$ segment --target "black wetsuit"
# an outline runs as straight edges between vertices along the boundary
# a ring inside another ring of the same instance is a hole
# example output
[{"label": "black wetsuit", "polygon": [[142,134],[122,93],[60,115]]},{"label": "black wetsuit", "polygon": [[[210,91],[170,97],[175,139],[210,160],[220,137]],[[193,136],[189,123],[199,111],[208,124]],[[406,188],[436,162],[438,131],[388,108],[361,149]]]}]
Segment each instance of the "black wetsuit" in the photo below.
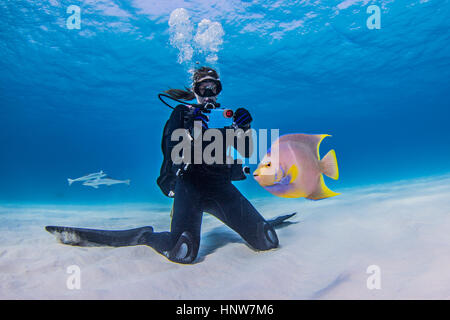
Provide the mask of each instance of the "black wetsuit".
[{"label": "black wetsuit", "polygon": [[[250,246],[258,250],[268,250],[278,246],[278,238],[273,228],[232,183],[232,169],[225,164],[221,165],[190,165],[189,170],[175,177],[176,167],[170,164],[164,163],[161,169],[162,174],[157,183],[161,186],[161,180],[167,179],[167,166],[172,166],[169,173],[173,181],[174,197],[173,213],[170,232],[153,232],[147,236],[147,242],[156,250],[162,253],[175,262],[190,263],[196,258],[200,243],[201,225],[203,212],[207,212],[213,215],[239,234]],[[164,135],[170,135],[176,128],[186,128],[190,122],[186,120],[186,109],[182,106],[178,106],[172,113],[170,118],[166,125]],[[163,149],[169,156],[173,146],[177,143],[163,138]],[[182,241],[190,248],[184,253],[180,253]],[[166,177],[162,177],[164,171]]]}]

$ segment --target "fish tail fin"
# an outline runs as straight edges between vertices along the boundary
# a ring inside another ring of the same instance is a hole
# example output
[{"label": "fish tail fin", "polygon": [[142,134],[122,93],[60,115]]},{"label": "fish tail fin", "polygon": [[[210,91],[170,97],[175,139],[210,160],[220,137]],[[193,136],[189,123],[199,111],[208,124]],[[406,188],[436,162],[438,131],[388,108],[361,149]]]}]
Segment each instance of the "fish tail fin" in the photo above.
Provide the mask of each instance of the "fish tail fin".
[{"label": "fish tail fin", "polygon": [[69,187],[74,181],[75,180],[68,178],[68,180],[67,178],[68,182]]},{"label": "fish tail fin", "polygon": [[320,162],[320,168],[322,173],[331,178],[337,180],[339,177],[339,173],[336,155],[335,150],[330,150],[323,158]]},{"label": "fish tail fin", "polygon": [[339,195],[341,193],[337,193],[329,189],[325,184],[322,173],[320,174],[319,182],[317,188],[313,193],[306,197],[307,198],[313,200],[319,200]]}]

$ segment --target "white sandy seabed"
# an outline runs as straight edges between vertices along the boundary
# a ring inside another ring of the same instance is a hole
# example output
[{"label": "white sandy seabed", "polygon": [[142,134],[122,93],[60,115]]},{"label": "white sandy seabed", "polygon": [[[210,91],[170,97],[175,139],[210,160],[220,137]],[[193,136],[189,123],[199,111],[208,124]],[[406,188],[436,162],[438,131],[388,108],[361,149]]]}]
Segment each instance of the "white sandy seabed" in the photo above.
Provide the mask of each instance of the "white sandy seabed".
[{"label": "white sandy seabed", "polygon": [[[252,202],[266,218],[297,211],[294,223],[277,230],[281,245],[278,249],[267,252],[254,252],[233,232],[213,217],[205,214],[202,229],[202,241],[198,259],[194,265],[173,264],[147,246],[114,248],[104,247],[77,247],[62,245],[43,229],[45,225],[64,225],[108,229],[123,229],[153,224],[155,231],[168,230],[170,223],[168,209],[147,205],[129,205],[105,207],[0,206],[0,299],[418,299],[450,299],[450,175],[438,177],[343,190],[341,196],[321,201],[271,198]],[[72,290],[67,288],[67,268],[72,265],[79,266],[81,288]],[[372,265],[379,266],[381,289],[368,289],[367,280],[372,274],[367,273],[367,268]]]}]

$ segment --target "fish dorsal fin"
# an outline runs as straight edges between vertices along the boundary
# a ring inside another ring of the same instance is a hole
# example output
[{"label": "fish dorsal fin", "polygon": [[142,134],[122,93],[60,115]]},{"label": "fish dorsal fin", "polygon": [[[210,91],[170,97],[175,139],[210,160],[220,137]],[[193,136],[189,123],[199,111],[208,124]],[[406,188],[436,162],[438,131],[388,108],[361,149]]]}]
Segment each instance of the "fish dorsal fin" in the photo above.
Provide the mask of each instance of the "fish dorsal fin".
[{"label": "fish dorsal fin", "polygon": [[293,142],[294,143],[302,143],[310,147],[311,150],[317,155],[317,159],[320,160],[320,156],[319,151],[320,144],[325,137],[328,137],[332,135],[324,134],[311,135],[309,134],[288,134],[282,136],[278,139],[279,143]]},{"label": "fish dorsal fin", "polygon": [[319,182],[316,189],[313,193],[306,197],[306,198],[314,200],[318,200],[327,198],[339,195],[341,193],[337,193],[329,189],[325,184],[322,173],[319,177]]}]

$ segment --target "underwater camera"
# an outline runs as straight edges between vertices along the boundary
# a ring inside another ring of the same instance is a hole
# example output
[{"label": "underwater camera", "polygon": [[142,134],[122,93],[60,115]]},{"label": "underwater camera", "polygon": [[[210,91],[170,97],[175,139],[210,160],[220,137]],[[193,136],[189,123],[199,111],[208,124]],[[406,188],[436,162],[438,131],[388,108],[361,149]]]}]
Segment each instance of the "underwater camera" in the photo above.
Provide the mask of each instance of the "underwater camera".
[{"label": "underwater camera", "polygon": [[194,104],[174,98],[168,95],[160,93],[162,94],[158,94],[159,99],[166,105],[171,108],[175,109],[161,98],[165,97],[180,103],[192,109],[192,111],[196,108],[200,108],[204,114],[208,117],[208,128],[213,129],[221,129],[234,128],[233,123],[233,118],[234,112],[230,109],[221,107],[219,103],[208,102],[203,104]]},{"label": "underwater camera", "polygon": [[207,103],[203,106],[205,107],[204,112],[209,119],[208,123],[208,127],[217,129],[224,128],[232,128],[233,124],[233,118],[234,112],[230,109],[223,108],[219,105],[210,103]]}]

